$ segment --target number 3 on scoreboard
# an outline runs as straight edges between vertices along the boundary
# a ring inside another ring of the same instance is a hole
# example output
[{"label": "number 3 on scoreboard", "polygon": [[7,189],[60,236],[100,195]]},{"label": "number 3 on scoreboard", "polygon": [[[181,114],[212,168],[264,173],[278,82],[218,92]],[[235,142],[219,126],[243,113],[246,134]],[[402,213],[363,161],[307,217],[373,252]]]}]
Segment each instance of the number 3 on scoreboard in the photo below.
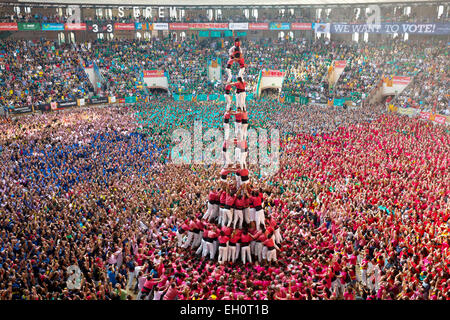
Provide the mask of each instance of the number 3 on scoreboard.
[{"label": "number 3 on scoreboard", "polygon": [[93,30],[92,28],[93,32],[97,33],[98,31],[98,25],[97,24],[93,24],[92,26]]},{"label": "number 3 on scoreboard", "polygon": [[112,33],[113,32],[113,28],[112,24],[107,24],[107,31],[108,33]]}]

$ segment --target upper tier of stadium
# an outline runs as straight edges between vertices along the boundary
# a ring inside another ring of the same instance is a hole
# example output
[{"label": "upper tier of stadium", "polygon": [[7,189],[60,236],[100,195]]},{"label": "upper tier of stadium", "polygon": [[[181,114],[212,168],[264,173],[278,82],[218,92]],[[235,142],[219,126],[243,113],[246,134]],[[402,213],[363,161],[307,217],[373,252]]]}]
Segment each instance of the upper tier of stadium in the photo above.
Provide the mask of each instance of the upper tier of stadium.
[{"label": "upper tier of stadium", "polygon": [[[162,1],[158,0],[136,0],[124,2],[120,0],[47,0],[45,4],[72,4],[95,5],[140,5],[179,6],[223,6],[225,5],[219,1],[215,0],[198,0],[194,1],[180,0],[166,0]],[[280,6],[289,5],[293,6],[306,5],[328,5],[351,4],[366,4],[401,3],[440,3],[445,1],[422,0],[418,1],[414,0],[402,0],[398,1],[380,0],[367,0],[363,1],[357,0],[281,0],[276,2],[269,0],[248,0],[244,5],[265,6]],[[225,6],[243,6],[242,1],[236,0],[228,0]],[[14,1],[8,1],[10,2],[33,3],[43,3],[39,0],[18,0]]]}]

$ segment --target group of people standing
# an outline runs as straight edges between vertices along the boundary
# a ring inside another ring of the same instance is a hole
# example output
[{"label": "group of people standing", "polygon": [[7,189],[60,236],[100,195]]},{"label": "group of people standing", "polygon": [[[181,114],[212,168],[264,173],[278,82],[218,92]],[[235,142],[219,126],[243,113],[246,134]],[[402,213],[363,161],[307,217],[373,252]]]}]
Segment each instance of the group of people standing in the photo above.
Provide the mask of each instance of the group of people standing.
[{"label": "group of people standing", "polygon": [[276,261],[276,253],[282,240],[280,229],[280,225],[274,217],[265,217],[262,206],[263,200],[263,194],[257,190],[241,189],[238,193],[225,184],[223,191],[219,188],[211,190],[208,197],[208,208],[202,217],[198,216],[194,219],[187,219],[178,227],[177,234],[178,246],[186,249],[190,247],[196,254],[213,260],[218,252],[218,263],[230,262],[235,263],[241,254],[242,264],[253,261],[252,256],[261,263],[263,260]]}]

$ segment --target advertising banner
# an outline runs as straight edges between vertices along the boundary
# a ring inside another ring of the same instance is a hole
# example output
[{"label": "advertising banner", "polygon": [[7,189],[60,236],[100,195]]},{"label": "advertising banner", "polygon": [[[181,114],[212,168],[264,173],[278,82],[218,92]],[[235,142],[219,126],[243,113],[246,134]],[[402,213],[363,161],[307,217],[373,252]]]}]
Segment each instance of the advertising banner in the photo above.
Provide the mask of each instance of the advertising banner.
[{"label": "advertising banner", "polygon": [[114,30],[119,30],[123,31],[127,30],[134,31],[135,29],[135,24],[131,23],[114,23]]},{"label": "advertising banner", "polygon": [[42,23],[42,30],[47,31],[63,31],[64,29],[64,24],[60,23]]},{"label": "advertising banner", "polygon": [[18,26],[17,23],[0,23],[0,31],[16,31],[18,30]]},{"label": "advertising banner", "polygon": [[147,22],[143,22],[142,25],[142,30],[146,31],[150,31],[154,29],[152,29],[152,24]]},{"label": "advertising banner", "polygon": [[268,30],[269,28],[269,24],[267,23],[249,23],[249,30]]},{"label": "advertising banner", "polygon": [[169,26],[168,23],[152,23],[153,30],[169,30]]},{"label": "advertising banner", "polygon": [[77,105],[77,101],[75,100],[71,100],[67,101],[59,102],[57,105],[57,109],[65,108],[75,106]]},{"label": "advertising banner", "polygon": [[345,68],[346,64],[346,60],[337,60],[334,62],[335,68]]},{"label": "advertising banner", "polygon": [[164,77],[164,70],[144,70],[143,73],[144,78],[159,77]]},{"label": "advertising banner", "polygon": [[336,23],[331,24],[331,33],[375,33],[388,34],[397,33],[401,34],[405,33],[414,34],[450,34],[450,23],[396,23],[391,23],[369,24],[358,24]]},{"label": "advertising banner", "polygon": [[188,30],[189,28],[189,24],[187,23],[170,23],[169,25],[169,29],[172,30]]},{"label": "advertising banner", "polygon": [[263,70],[262,72],[262,76],[265,77],[283,77],[285,76],[285,72],[278,70]]},{"label": "advertising banner", "polygon": [[25,106],[21,107],[16,107],[12,109],[12,113],[16,114],[20,114],[25,113],[32,112],[32,107],[30,106]]},{"label": "advertising banner", "polygon": [[135,24],[135,30],[142,30],[143,28],[143,23],[137,22]]},{"label": "advertising banner", "polygon": [[89,101],[90,104],[99,104],[108,103],[108,98],[106,97],[98,97],[94,98],[90,98]]},{"label": "advertising banner", "polygon": [[397,76],[393,76],[392,78],[393,84],[399,84],[408,85],[411,80],[411,78],[409,77]]},{"label": "advertising banner", "polygon": [[248,30],[249,28],[249,24],[247,23],[229,23],[229,29],[232,30]]},{"label": "advertising banner", "polygon": [[65,30],[76,31],[85,31],[86,29],[86,23],[66,23],[65,26]]},{"label": "advertising banner", "polygon": [[312,23],[291,23],[291,30],[312,30]]},{"label": "advertising banner", "polygon": [[330,33],[330,23],[314,23],[312,27],[316,33]]},{"label": "advertising banner", "polygon": [[115,103],[116,101],[116,97],[115,96],[112,96],[108,97],[108,102],[111,103]]},{"label": "advertising banner", "polygon": [[270,22],[269,29],[272,30],[289,30],[290,28],[290,23],[276,23],[272,22],[271,24]]},{"label": "advertising banner", "polygon": [[217,29],[224,30],[228,29],[228,23],[189,23],[189,29],[193,30],[198,29]]},{"label": "advertising banner", "polygon": [[18,23],[18,30],[27,31],[34,31],[41,30],[40,24],[38,23]]}]

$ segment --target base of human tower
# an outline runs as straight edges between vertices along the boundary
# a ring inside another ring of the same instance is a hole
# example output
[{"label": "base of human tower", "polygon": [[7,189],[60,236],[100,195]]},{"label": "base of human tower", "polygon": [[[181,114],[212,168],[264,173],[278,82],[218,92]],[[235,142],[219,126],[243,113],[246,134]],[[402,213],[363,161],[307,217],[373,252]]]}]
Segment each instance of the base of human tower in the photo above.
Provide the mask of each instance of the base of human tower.
[{"label": "base of human tower", "polygon": [[[221,264],[225,263],[236,264],[275,262],[277,258],[277,251],[282,240],[278,221],[269,214],[264,212],[263,205],[263,194],[257,189],[252,188],[249,183],[243,184],[239,189],[233,181],[232,183],[221,181],[218,188],[210,191],[207,210],[203,215],[199,215],[194,219],[184,221],[177,232],[178,240],[178,246],[197,256],[216,261]],[[230,174],[232,170],[226,169]],[[235,175],[239,171],[234,171]]]},{"label": "base of human tower", "polygon": [[[246,159],[238,158],[233,164],[224,154],[225,166],[220,170],[218,187],[210,192],[208,196],[207,210],[193,219],[184,221],[177,231],[178,246],[206,259],[217,260],[219,264],[228,263],[260,263],[267,262],[271,263],[277,261],[277,252],[282,241],[279,222],[269,210],[264,211],[264,197],[261,190],[252,186],[249,177],[249,172],[245,165]],[[231,140],[224,143],[224,153],[227,145],[232,146]],[[239,140],[235,147],[239,149]]]}]

